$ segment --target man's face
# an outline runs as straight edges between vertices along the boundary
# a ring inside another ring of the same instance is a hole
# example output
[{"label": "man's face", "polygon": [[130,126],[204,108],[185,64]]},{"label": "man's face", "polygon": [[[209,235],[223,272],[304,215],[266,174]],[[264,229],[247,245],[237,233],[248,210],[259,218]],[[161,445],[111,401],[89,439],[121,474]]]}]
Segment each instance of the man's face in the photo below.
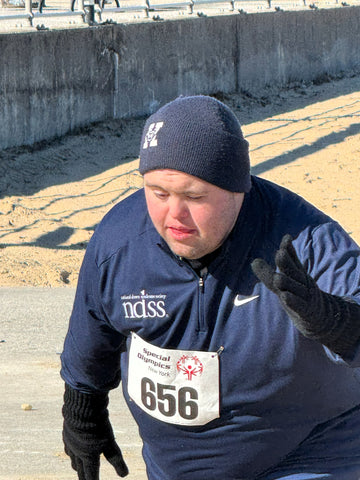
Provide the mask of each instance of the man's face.
[{"label": "man's face", "polygon": [[154,226],[173,252],[177,255],[189,259],[196,259],[214,251],[222,244],[232,229],[238,216],[244,197],[243,193],[229,192],[191,175],[174,170],[166,169],[147,172],[144,176],[144,187],[148,210]]}]

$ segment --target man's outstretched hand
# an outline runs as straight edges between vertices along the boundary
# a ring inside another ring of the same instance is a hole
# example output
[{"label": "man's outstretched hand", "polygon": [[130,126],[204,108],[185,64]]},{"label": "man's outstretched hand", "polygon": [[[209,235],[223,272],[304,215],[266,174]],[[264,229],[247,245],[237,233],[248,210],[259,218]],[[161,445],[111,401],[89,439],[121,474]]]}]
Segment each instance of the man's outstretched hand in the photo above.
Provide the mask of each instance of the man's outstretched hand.
[{"label": "man's outstretched hand", "polygon": [[318,341],[327,346],[333,351],[341,355],[351,354],[353,349],[358,343],[360,339],[360,306],[356,303],[322,291],[300,262],[292,243],[291,235],[285,235],[275,256],[275,263],[277,271],[262,259],[258,258],[253,261],[251,265],[253,272],[264,285],[278,296],[281,304],[297,328],[304,336]]}]

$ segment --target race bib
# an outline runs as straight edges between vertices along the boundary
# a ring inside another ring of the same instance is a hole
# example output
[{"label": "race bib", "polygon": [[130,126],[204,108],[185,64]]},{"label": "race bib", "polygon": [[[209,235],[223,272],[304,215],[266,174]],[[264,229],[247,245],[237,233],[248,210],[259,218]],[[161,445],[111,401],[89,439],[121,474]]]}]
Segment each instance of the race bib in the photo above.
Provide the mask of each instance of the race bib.
[{"label": "race bib", "polygon": [[218,353],[181,350],[165,349],[154,346],[144,341],[136,334],[132,333],[129,355],[128,390],[131,399],[144,411],[155,418],[172,424],[197,426],[205,424],[214,419],[219,417],[219,360]]}]

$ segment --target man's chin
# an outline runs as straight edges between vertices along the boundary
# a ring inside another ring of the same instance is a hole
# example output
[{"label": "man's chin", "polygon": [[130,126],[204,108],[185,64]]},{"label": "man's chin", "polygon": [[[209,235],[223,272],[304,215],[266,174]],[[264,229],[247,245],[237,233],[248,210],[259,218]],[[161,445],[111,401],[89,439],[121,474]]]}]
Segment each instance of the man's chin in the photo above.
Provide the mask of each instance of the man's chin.
[{"label": "man's chin", "polygon": [[177,242],[173,242],[169,243],[168,241],[168,245],[171,250],[176,256],[184,258],[188,260],[193,260],[198,259],[206,255],[208,252],[204,250],[205,249],[194,245],[187,245],[181,244],[180,246]]},{"label": "man's chin", "polygon": [[171,241],[173,242],[167,242],[169,247],[171,250],[176,256],[185,258],[190,260],[193,259],[199,258],[198,253],[199,249],[194,246],[181,244],[180,243]]}]

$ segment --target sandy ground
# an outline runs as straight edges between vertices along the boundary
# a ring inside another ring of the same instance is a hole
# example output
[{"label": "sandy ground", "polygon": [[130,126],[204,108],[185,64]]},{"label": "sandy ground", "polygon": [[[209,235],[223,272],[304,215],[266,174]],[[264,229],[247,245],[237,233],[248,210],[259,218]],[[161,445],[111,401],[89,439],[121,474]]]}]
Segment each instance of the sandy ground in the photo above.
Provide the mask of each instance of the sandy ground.
[{"label": "sandy ground", "polygon": [[[142,185],[142,179],[138,172],[138,149],[144,118],[128,121],[111,121],[89,126],[55,141],[0,152],[0,286],[45,286],[56,287],[75,286],[86,246],[98,222],[110,208]],[[250,145],[252,164],[252,173],[267,178],[295,191],[340,222],[356,241],[360,244],[360,76],[353,75],[319,84],[298,84],[286,89],[267,88],[257,95],[240,94],[218,97],[236,111]]]}]

